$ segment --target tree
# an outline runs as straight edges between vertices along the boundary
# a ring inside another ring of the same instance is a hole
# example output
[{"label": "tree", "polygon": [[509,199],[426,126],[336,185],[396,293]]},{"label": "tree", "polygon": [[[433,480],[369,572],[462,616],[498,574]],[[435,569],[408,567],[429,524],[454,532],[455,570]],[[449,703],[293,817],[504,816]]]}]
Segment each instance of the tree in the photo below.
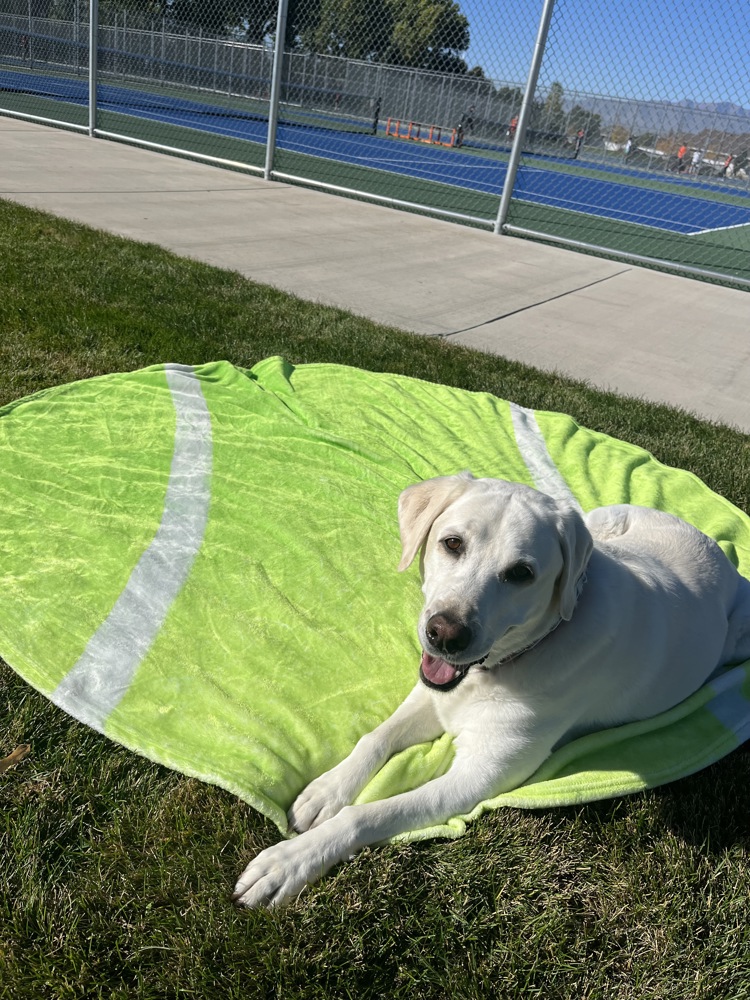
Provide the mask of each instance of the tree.
[{"label": "tree", "polygon": [[385,0],[386,6],[395,14],[393,31],[387,55],[387,61],[393,64],[440,71],[465,73],[467,66],[458,54],[469,48],[469,24],[455,0]]},{"label": "tree", "polygon": [[626,142],[630,135],[629,130],[624,126],[618,123],[610,129],[609,140],[612,144],[622,145]]},{"label": "tree", "polygon": [[313,51],[356,59],[380,61],[388,47],[393,28],[393,16],[386,4],[364,0],[321,0],[318,15],[297,33],[303,48]]},{"label": "tree", "polygon": [[125,17],[132,27],[149,27],[156,22],[166,21],[168,25],[179,29],[224,36],[243,27],[243,19],[247,8],[252,5],[253,0],[214,0],[210,3],[199,0],[99,0],[99,19],[102,24],[110,24]]},{"label": "tree", "polygon": [[[277,4],[271,0],[247,0],[243,5],[242,22],[245,32],[245,38],[249,43],[262,44],[267,37],[275,32],[277,13]],[[288,15],[288,19],[291,23],[294,19]]]},{"label": "tree", "polygon": [[565,112],[563,103],[564,89],[558,81],[552,83],[542,108],[542,128],[546,131],[562,134],[565,130]]},{"label": "tree", "polygon": [[493,111],[497,121],[503,126],[503,133],[514,116],[518,116],[523,100],[523,91],[517,87],[500,86],[494,90]]},{"label": "tree", "polygon": [[[456,0],[289,0],[285,44],[287,49],[299,49],[351,58],[466,75],[469,70],[461,55],[469,48],[469,25]],[[221,36],[244,37],[248,42],[261,44],[276,31],[277,0],[118,0],[100,0],[104,24],[125,13],[130,24],[144,26],[163,19],[174,28]],[[482,76],[482,68],[474,67],[472,75]]]},{"label": "tree", "polygon": [[589,145],[601,135],[601,116],[593,112],[587,110],[577,104],[572,109],[567,120],[567,134],[574,134],[582,129],[586,134],[587,140]]},{"label": "tree", "polygon": [[316,18],[309,17],[306,25],[297,24],[297,35],[302,46],[311,51],[405,66],[466,74],[468,68],[460,55],[469,45],[468,22],[454,0],[320,0]]},{"label": "tree", "polygon": [[172,20],[177,27],[217,35],[224,35],[233,29],[240,28],[243,24],[248,4],[242,0],[212,0],[211,4],[203,0],[174,0],[164,3],[164,14]]}]

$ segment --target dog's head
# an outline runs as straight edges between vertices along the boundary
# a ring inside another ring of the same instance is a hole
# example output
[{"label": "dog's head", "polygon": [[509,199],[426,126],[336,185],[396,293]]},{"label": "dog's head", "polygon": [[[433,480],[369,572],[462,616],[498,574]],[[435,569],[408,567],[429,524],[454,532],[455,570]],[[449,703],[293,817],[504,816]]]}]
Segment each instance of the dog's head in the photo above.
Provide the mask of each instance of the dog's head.
[{"label": "dog's head", "polygon": [[589,560],[593,544],[579,511],[529,487],[496,479],[475,479],[469,472],[455,476],[439,477],[408,487],[399,497],[399,520],[403,552],[399,570],[407,569],[419,551],[425,603],[417,628],[424,651],[420,676],[430,686],[448,691],[464,677],[470,666],[492,667],[534,644],[561,620],[571,619],[577,599],[577,586]]}]

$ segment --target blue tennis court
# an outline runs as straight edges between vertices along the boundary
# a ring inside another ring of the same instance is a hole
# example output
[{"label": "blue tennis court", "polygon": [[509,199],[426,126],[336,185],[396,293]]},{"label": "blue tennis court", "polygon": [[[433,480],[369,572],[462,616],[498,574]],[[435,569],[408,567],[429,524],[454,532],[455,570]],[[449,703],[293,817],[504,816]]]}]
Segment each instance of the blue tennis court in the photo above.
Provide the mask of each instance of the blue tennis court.
[{"label": "blue tennis court", "polygon": [[[519,171],[513,197],[535,204],[687,235],[750,226],[750,207],[727,203],[716,196],[690,196],[678,190],[669,192],[607,178],[594,178],[556,168],[525,163]],[[277,142],[280,149],[500,196],[506,172],[506,163],[497,159],[421,143],[339,130],[333,117],[329,128],[316,124],[279,124]],[[261,114],[183,98],[111,85],[99,85],[97,95],[100,109],[261,144],[266,142],[267,122]],[[0,70],[0,90],[86,105],[88,98],[87,81]],[[661,185],[670,178],[661,177]]]}]

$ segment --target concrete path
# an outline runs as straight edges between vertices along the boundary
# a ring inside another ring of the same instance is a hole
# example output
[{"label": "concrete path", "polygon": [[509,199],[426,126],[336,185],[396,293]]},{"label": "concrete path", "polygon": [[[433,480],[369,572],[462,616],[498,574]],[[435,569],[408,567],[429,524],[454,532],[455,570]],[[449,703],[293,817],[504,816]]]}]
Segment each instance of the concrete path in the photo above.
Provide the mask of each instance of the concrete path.
[{"label": "concrete path", "polygon": [[242,174],[12,118],[0,117],[0,196],[136,240],[151,242],[320,303],[335,305],[386,324],[498,354],[626,394],[679,406],[704,418],[750,430],[750,294],[684,278],[473,229]]}]

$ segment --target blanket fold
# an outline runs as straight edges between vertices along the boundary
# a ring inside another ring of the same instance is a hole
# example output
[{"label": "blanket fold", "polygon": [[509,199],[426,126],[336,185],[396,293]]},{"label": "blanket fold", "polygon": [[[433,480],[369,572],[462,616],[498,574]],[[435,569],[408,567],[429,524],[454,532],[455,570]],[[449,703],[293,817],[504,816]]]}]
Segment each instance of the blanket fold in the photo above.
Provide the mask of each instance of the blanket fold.
[{"label": "blanket fold", "polygon": [[[409,378],[326,364],[294,365],[269,357],[248,371],[222,361],[198,366],[160,365],[56,387],[0,408],[0,655],[25,679],[70,714],[142,755],[236,793],[286,831],[285,811],[307,781],[344,758],[358,738],[393,711],[416,681],[420,653],[415,630],[421,599],[417,569],[398,574],[397,494],[414,481],[461,471],[519,481],[568,498],[584,510],[610,503],[635,503],[672,511],[715,538],[746,577],[750,575],[750,519],[689,473],[665,467],[641,449],[581,427],[565,414],[531,412],[504,400]],[[680,706],[653,719],[584,737],[556,751],[528,783],[436,828],[408,833],[407,838],[462,834],[466,821],[490,808],[565,805],[628,793],[683,777],[721,758],[750,735],[750,664],[728,668]],[[361,801],[384,797],[428,781],[449,767],[453,748],[447,736],[431,745],[411,748],[389,762],[362,793]]]}]

